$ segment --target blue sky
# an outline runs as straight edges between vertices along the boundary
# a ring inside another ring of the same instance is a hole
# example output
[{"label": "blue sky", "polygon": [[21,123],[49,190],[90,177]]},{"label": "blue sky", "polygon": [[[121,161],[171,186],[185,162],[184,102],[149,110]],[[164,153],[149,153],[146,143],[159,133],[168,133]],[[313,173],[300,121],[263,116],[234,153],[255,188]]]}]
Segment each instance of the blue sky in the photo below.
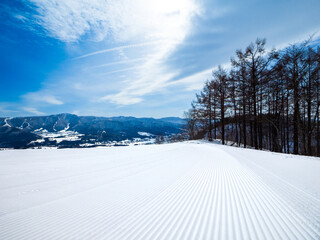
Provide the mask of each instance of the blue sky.
[{"label": "blue sky", "polygon": [[276,1],[248,0],[210,0],[62,0],[1,0],[0,5],[0,117],[43,115],[69,112],[81,115],[154,117],[177,116],[181,117],[184,111],[188,109],[195,93],[200,91],[205,81],[210,78],[212,70],[219,64],[227,66],[236,49],[244,48],[258,37],[267,37],[267,48],[281,48],[289,44],[303,40],[314,34],[317,39],[320,35],[320,0],[280,0]]}]

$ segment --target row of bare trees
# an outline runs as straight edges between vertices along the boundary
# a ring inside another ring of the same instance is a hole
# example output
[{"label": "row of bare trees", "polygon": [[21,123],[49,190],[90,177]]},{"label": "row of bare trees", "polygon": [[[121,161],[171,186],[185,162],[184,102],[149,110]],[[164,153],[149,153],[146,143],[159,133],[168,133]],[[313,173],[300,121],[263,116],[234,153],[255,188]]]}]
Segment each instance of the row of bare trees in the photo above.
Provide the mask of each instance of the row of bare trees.
[{"label": "row of bare trees", "polygon": [[291,45],[281,50],[265,51],[266,39],[258,39],[244,50],[237,50],[235,57],[231,59],[231,67],[227,69],[219,66],[217,70],[213,71],[212,78],[206,82],[201,93],[196,95],[196,99],[192,103],[191,109],[185,113],[188,132],[191,139],[207,136],[209,140],[216,139],[221,139],[222,144],[228,141],[238,145],[254,147],[256,149],[267,149],[272,151],[299,154],[320,156],[320,121],[319,117],[320,99],[320,47],[315,41],[309,40],[302,43]]}]

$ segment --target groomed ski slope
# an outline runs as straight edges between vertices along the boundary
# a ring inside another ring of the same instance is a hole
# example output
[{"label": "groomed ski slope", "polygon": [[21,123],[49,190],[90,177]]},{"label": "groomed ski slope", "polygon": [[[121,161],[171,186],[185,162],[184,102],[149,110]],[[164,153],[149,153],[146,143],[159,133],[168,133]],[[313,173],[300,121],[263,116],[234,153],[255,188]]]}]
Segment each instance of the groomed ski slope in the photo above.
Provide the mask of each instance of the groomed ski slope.
[{"label": "groomed ski slope", "polygon": [[192,142],[156,145],[106,148],[78,149],[9,150],[0,152],[0,239],[135,239],[320,239],[320,158],[296,156],[230,147],[199,141]]}]

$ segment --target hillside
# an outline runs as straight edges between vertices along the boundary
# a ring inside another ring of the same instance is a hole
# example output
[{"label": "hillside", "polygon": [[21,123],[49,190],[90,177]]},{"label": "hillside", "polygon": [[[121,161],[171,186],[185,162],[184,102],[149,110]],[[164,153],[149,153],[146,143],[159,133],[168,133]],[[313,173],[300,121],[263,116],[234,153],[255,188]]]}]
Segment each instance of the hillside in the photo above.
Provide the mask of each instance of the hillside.
[{"label": "hillside", "polygon": [[158,119],[150,118],[118,117],[109,117],[79,116],[72,114],[58,114],[58,115],[27,117],[5,118],[0,118],[0,148],[22,148],[44,146],[77,147],[90,144],[101,145],[102,143],[115,141],[140,139],[144,139],[161,135],[169,135],[179,133],[183,124],[183,120],[179,118],[162,118]]},{"label": "hillside", "polygon": [[171,239],[320,239],[320,158],[289,155],[224,146],[200,141],[182,143],[114,148],[69,149],[13,150],[0,151],[0,239]]}]

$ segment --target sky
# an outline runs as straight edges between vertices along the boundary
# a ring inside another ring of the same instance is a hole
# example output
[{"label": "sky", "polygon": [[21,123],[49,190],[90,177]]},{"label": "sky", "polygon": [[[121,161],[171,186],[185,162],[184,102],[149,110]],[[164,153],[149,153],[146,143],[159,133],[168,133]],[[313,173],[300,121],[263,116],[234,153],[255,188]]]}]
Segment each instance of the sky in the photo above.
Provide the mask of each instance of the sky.
[{"label": "sky", "polygon": [[219,65],[228,67],[231,58],[237,49],[243,49],[258,37],[267,39],[267,49],[276,48],[280,49],[288,45],[304,40],[313,34],[317,39],[320,35],[320,0],[153,0],[0,0],[0,117],[47,115],[61,113],[72,113],[76,115],[153,117],[157,118],[171,116],[182,117],[197,93],[201,90],[205,81],[211,78],[212,70]]}]

